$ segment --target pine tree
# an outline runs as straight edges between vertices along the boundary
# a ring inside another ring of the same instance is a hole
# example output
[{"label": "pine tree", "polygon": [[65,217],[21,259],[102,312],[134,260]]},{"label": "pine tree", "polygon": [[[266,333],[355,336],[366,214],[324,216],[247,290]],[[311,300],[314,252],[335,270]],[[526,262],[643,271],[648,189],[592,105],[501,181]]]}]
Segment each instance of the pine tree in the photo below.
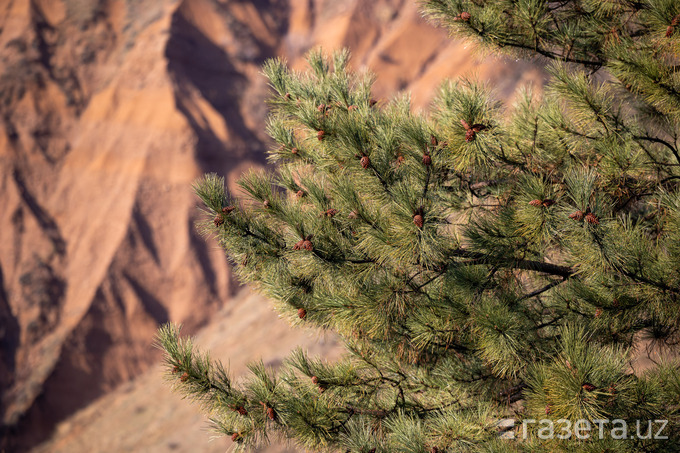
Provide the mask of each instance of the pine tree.
[{"label": "pine tree", "polygon": [[[236,200],[216,174],[206,175],[194,185],[208,212],[203,228],[223,245],[241,280],[270,297],[292,324],[338,332],[347,350],[343,359],[333,364],[295,350],[277,373],[256,362],[243,385],[234,385],[222,365],[200,352],[170,324],[158,332],[172,380],[181,392],[202,401],[216,429],[245,450],[279,435],[313,451],[373,452],[552,451],[677,451],[680,447],[680,363],[674,358],[680,336],[680,3],[676,0],[428,0],[422,3],[427,16],[488,51],[543,59],[551,78],[542,97],[525,88],[512,106],[501,106],[487,86],[467,79],[443,83],[428,115],[413,114],[407,96],[377,103],[371,99],[371,77],[348,70],[349,53],[309,53],[309,72],[292,72],[278,58],[263,67],[273,89],[267,130],[277,145],[268,155],[276,171],[250,172],[238,182],[247,196]],[[558,439],[562,428],[583,418],[592,424],[588,439]],[[661,353],[649,370],[634,370],[633,359],[644,353],[640,344]],[[667,420],[662,439],[645,439],[648,420]],[[549,437],[528,420],[555,420],[555,435]],[[612,423],[617,419],[628,424],[626,440]],[[599,439],[597,421],[610,420]],[[515,431],[498,420],[515,418]]]}]

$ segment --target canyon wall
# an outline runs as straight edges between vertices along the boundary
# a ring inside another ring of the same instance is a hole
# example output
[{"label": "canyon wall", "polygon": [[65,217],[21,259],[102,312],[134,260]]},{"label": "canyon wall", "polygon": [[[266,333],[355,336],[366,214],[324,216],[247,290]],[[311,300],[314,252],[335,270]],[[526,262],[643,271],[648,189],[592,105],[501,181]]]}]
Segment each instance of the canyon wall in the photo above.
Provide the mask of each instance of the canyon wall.
[{"label": "canyon wall", "polygon": [[[510,98],[518,84],[543,81],[543,73],[530,63],[476,57],[472,49],[421,19],[415,1],[395,0],[154,0],[0,0],[0,423],[0,450],[25,451],[51,436],[56,424],[149,370],[160,354],[151,345],[158,323],[179,322],[190,335],[220,316],[239,290],[222,252],[198,235],[193,225],[200,214],[190,183],[205,171],[227,175],[230,186],[246,168],[265,165],[265,151],[270,144],[264,130],[268,87],[260,72],[261,64],[269,57],[282,56],[296,69],[304,69],[304,53],[318,45],[329,51],[349,46],[356,70],[370,69],[378,75],[374,96],[388,99],[400,90],[411,91],[415,109],[426,109],[438,84],[446,77],[472,74],[491,83],[501,98]],[[257,359],[267,340],[251,343],[245,355]],[[250,308],[268,317],[271,308],[263,300]]]}]

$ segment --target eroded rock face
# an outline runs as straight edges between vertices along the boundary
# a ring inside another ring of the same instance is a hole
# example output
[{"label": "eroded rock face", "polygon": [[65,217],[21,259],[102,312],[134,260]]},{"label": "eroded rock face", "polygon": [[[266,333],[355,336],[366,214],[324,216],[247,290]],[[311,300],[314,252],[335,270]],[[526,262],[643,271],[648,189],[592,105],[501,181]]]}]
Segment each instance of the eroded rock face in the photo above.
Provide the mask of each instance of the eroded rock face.
[{"label": "eroded rock face", "polygon": [[236,288],[223,253],[196,233],[193,224],[199,214],[190,183],[203,172],[214,171],[228,176],[230,186],[244,169],[263,165],[268,141],[264,129],[266,84],[259,72],[265,58],[280,55],[301,70],[304,52],[319,44],[327,50],[350,46],[355,68],[368,67],[379,75],[374,95],[388,98],[397,90],[411,90],[415,108],[426,107],[442,78],[472,71],[496,85],[501,96],[509,96],[518,83],[543,78],[530,64],[500,61],[477,62],[469,49],[419,18],[415,2],[400,0],[258,0],[254,1],[220,0],[0,0],[0,277],[0,340],[1,438],[10,451],[22,451],[49,435],[56,422],[146,370],[159,355],[150,345],[159,322],[181,322],[191,334],[231,298]]}]

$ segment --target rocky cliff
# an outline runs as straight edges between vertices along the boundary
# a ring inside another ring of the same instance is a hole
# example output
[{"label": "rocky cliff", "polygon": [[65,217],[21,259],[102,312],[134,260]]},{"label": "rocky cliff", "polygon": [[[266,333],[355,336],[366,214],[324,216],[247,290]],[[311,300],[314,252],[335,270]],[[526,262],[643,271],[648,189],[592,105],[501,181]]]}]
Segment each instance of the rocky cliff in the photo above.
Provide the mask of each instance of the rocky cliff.
[{"label": "rocky cliff", "polygon": [[[264,165],[268,142],[264,129],[266,84],[259,72],[265,58],[280,55],[302,70],[304,52],[319,45],[328,50],[349,46],[356,69],[368,68],[379,75],[374,96],[388,98],[401,89],[412,91],[414,108],[426,108],[433,92],[444,77],[473,73],[495,86],[500,97],[509,97],[519,83],[542,80],[542,74],[527,62],[477,59],[469,48],[419,18],[416,2],[404,0],[155,0],[0,0],[0,432],[0,450],[24,451],[50,436],[56,424],[149,369],[159,355],[150,345],[158,323],[183,322],[186,334],[195,332],[231,301],[238,287],[221,252],[198,235],[192,225],[200,213],[189,185],[202,172],[214,171],[228,176],[230,185],[245,168]],[[257,358],[267,339],[250,344],[247,356]],[[264,315],[270,310],[265,302],[249,308]]]}]

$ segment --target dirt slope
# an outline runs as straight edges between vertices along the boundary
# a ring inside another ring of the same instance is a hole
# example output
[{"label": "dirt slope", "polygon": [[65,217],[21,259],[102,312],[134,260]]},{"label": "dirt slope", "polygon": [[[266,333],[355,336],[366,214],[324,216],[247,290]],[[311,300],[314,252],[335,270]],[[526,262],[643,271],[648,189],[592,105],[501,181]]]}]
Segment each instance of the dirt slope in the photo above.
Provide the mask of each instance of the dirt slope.
[{"label": "dirt slope", "polygon": [[[172,392],[159,366],[154,366],[144,374],[103,397],[58,425],[53,439],[32,451],[35,453],[119,452],[172,453],[222,453],[233,443],[226,437],[214,439],[207,422],[196,406]],[[291,330],[290,326],[267,308],[269,302],[260,296],[245,291],[216,314],[209,324],[197,335],[196,344],[205,350],[209,349],[213,358],[219,359],[228,364],[232,375],[239,376],[245,372],[245,365],[253,360],[253,351],[269,366],[277,367],[282,357],[300,344],[313,355],[322,355],[330,360],[338,357],[341,349],[332,336],[323,336],[300,329]],[[278,444],[261,451],[269,453],[298,451],[295,447]]]},{"label": "dirt slope", "polygon": [[[21,452],[49,436],[56,423],[147,370],[158,356],[149,345],[159,322],[184,322],[186,332],[195,332],[231,301],[237,287],[221,252],[198,236],[192,225],[199,213],[189,184],[206,170],[228,175],[230,185],[245,168],[263,165],[267,140],[263,126],[267,88],[259,69],[265,59],[279,54],[301,69],[305,51],[319,45],[328,50],[348,46],[354,53],[354,66],[377,72],[376,97],[388,97],[398,90],[411,90],[415,108],[425,108],[442,78],[473,72],[495,85],[501,97],[510,95],[517,84],[543,77],[529,62],[476,61],[470,49],[419,19],[415,2],[399,0],[230,0],[0,0],[0,267],[0,445]],[[267,344],[254,342],[246,354],[256,358]],[[269,309],[261,303],[255,310],[265,316]]]}]

